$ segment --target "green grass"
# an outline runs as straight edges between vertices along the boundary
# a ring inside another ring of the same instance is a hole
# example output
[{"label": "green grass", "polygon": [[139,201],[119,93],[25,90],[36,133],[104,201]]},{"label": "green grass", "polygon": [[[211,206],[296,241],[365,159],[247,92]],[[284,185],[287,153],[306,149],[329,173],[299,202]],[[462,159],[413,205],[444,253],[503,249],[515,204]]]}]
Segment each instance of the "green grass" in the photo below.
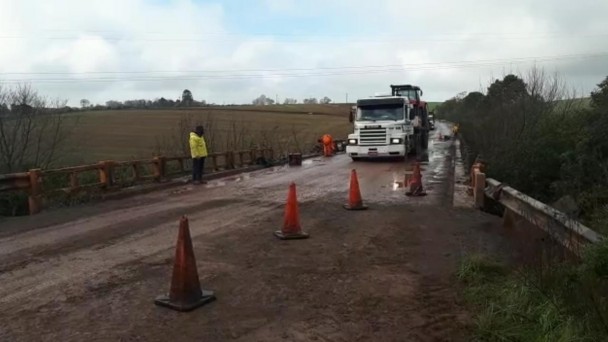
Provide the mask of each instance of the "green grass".
[{"label": "green grass", "polygon": [[459,279],[466,284],[465,297],[476,313],[474,331],[472,339],[476,341],[552,341],[560,342],[573,341],[608,341],[608,331],[606,325],[608,321],[608,298],[606,290],[608,271],[608,243],[589,249],[582,264],[578,266],[554,265],[545,269],[542,273],[531,270],[515,270],[502,263],[485,256],[473,255],[466,258],[462,261],[458,274]]}]

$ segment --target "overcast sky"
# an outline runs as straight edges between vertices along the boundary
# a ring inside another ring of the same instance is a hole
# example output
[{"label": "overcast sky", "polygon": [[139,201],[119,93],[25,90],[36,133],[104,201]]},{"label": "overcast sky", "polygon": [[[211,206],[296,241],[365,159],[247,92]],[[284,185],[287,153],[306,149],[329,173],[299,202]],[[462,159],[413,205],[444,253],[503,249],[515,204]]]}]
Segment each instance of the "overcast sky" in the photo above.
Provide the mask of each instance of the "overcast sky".
[{"label": "overcast sky", "polygon": [[347,92],[349,100],[390,90],[389,84],[408,83],[420,85],[428,101],[443,101],[459,92],[484,89],[490,80],[510,72],[525,72],[535,63],[549,72],[559,72],[569,85],[584,93],[591,91],[608,73],[608,0],[484,0],[417,0],[239,0],[102,0],[0,0],[0,85],[26,79],[45,95],[67,99],[75,107],[83,97],[96,104],[112,100],[168,98],[178,98],[184,88],[190,89],[197,100],[219,103],[247,103],[261,94],[280,99],[329,96],[336,102],[344,102]]}]

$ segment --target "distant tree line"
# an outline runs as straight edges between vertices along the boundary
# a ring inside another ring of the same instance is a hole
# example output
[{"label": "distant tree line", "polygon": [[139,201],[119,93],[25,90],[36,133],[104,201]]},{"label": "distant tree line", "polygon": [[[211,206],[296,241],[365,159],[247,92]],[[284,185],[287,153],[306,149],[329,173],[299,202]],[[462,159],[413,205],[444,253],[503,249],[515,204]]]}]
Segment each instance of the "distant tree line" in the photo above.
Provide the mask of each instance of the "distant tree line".
[{"label": "distant tree line", "polygon": [[[88,99],[81,99],[80,101],[80,110],[108,110],[133,109],[173,108],[188,107],[200,107],[213,106],[216,104],[209,104],[204,100],[198,101],[194,99],[191,90],[185,89],[182,94],[181,98],[175,100],[162,97],[154,100],[138,99],[122,101],[111,100],[107,101],[104,105],[100,104],[93,105]],[[263,94],[251,102],[255,106],[273,105],[278,105],[275,100]],[[302,99],[302,104],[329,104],[333,101],[326,96],[320,99],[314,98],[315,97]],[[285,98],[282,104],[289,105],[298,104],[298,100],[294,98]],[[75,111],[79,110],[76,108],[65,107],[64,111]]]},{"label": "distant tree line", "polygon": [[152,100],[141,99],[127,100],[125,102],[113,100],[106,101],[105,105],[92,105],[88,99],[84,99],[80,100],[81,109],[86,110],[102,110],[139,109],[164,108],[189,107],[204,107],[210,105],[204,100],[198,101],[194,100],[191,90],[185,89],[182,93],[182,97],[175,100],[163,97]]},{"label": "distant tree line", "polygon": [[[252,100],[252,104],[260,106],[267,105],[274,105],[279,103],[263,94],[256,99]],[[302,104],[329,104],[333,101],[328,97],[326,96],[319,100],[316,98],[307,98],[303,99]],[[282,105],[290,105],[297,104],[298,100],[294,98],[285,98]]]}]

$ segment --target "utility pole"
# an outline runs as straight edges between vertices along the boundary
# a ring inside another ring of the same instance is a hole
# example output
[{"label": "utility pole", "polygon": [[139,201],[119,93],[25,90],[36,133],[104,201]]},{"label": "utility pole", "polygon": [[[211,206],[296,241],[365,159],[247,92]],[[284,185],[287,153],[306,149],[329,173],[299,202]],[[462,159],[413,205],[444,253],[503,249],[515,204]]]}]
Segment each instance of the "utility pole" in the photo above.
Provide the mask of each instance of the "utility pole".
[{"label": "utility pole", "polygon": [[275,104],[279,105],[277,104],[279,104],[278,98],[278,94],[275,94]]},{"label": "utility pole", "polygon": [[346,99],[345,103],[348,103],[348,93],[346,93]]}]

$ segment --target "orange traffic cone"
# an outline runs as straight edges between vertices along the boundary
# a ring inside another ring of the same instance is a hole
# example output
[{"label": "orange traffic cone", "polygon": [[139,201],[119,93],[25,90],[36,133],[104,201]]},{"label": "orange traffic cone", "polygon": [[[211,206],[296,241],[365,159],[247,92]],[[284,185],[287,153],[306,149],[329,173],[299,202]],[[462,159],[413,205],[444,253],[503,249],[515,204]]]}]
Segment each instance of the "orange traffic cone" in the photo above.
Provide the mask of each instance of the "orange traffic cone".
[{"label": "orange traffic cone", "polygon": [[180,223],[170,290],[169,294],[165,296],[160,296],[155,299],[155,304],[175,310],[180,311],[190,311],[215,300],[216,298],[213,291],[202,290],[200,286],[196,263],[189,228],[187,217],[182,217]]},{"label": "orange traffic cone", "polygon": [[412,179],[410,182],[410,191],[405,193],[408,196],[424,196],[427,194],[426,193],[423,189],[422,181],[422,177],[420,167],[420,163],[416,162],[414,166],[414,169]]},{"label": "orange traffic cone", "polygon": [[408,186],[409,186],[410,183],[412,179],[412,174],[406,171],[404,174],[404,178],[403,185],[404,188]]},{"label": "orange traffic cone", "polygon": [[350,183],[349,198],[349,203],[344,205],[344,208],[348,210],[364,210],[369,208],[365,205],[363,203],[359,187],[358,179],[357,174],[355,169],[352,169],[351,174]]},{"label": "orange traffic cone", "polygon": [[300,224],[299,215],[299,210],[297,200],[296,191],[296,187],[295,183],[291,183],[289,187],[289,191],[288,195],[287,202],[285,209],[284,220],[284,224],[282,230],[273,232],[277,238],[284,240],[299,239],[305,239],[309,237],[309,233],[302,232]]}]

